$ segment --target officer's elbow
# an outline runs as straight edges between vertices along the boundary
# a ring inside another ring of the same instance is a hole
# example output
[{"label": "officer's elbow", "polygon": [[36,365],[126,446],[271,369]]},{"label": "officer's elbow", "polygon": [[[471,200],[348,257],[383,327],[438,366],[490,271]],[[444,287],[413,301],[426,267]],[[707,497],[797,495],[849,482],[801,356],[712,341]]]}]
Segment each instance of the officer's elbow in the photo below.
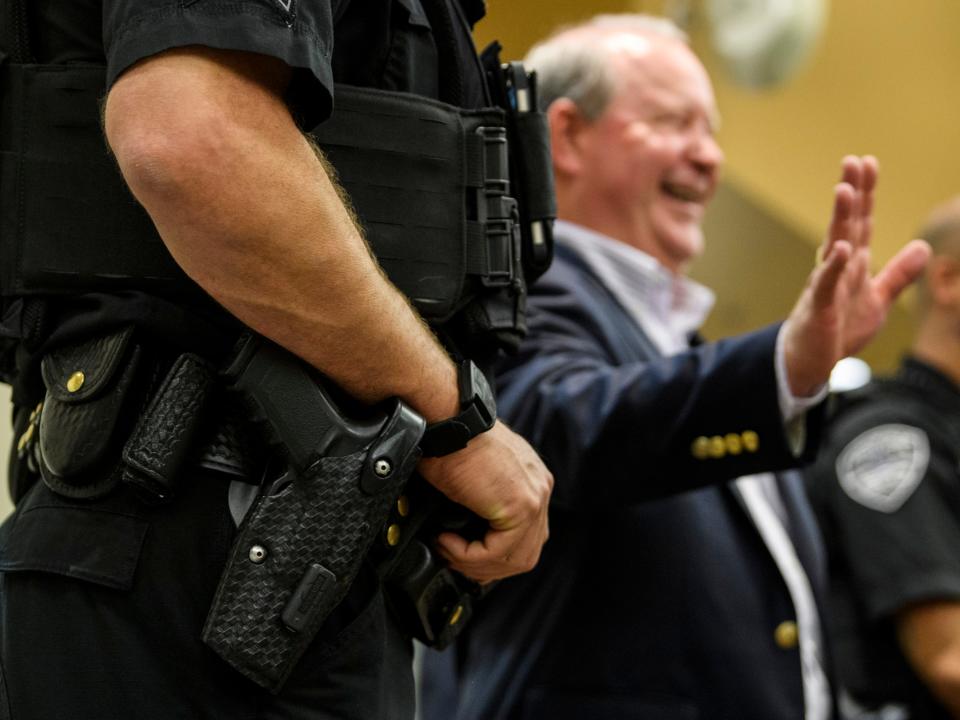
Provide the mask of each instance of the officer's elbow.
[{"label": "officer's elbow", "polygon": [[188,108],[158,107],[156,103],[143,103],[137,94],[120,89],[110,93],[105,109],[104,124],[107,141],[117,160],[120,170],[133,193],[148,210],[156,203],[184,203],[201,199],[204,177],[229,177],[229,170],[224,167],[232,141],[230,127],[225,127],[224,116],[201,103]]}]

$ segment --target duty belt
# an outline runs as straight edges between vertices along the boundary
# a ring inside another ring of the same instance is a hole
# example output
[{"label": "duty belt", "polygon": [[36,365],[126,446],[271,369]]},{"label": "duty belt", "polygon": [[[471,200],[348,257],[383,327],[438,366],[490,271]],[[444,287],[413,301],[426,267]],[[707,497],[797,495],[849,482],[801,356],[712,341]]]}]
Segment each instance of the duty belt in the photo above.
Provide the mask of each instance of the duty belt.
[{"label": "duty belt", "polygon": [[[392,281],[412,300],[421,314],[431,322],[443,322],[483,289],[522,283],[517,204],[511,196],[504,112],[498,108],[466,110],[412,95],[337,85],[335,114],[314,132],[348,192],[373,249]],[[3,296],[44,295],[137,288],[176,297],[196,293],[196,288],[173,261],[145,213],[126,188],[102,137],[98,106],[104,91],[104,67],[89,65],[33,65],[0,62],[0,292]]]}]

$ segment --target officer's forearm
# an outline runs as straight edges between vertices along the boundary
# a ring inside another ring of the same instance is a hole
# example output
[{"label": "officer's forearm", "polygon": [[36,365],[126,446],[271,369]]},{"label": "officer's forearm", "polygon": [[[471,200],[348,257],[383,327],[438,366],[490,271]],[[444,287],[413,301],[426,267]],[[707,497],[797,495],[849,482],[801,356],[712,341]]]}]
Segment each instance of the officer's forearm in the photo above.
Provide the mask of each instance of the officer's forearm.
[{"label": "officer's forearm", "polygon": [[305,359],[358,398],[374,401],[393,394],[403,398],[430,421],[452,416],[457,408],[456,373],[448,357],[400,293],[382,275],[312,148],[295,126],[281,98],[290,70],[280,62],[248,54],[187,48],[162,54],[131,68],[117,81],[108,98],[105,118],[107,135],[126,179],[155,222],[169,250],[188,275],[243,322]]},{"label": "officer's forearm", "polygon": [[898,639],[906,657],[917,674],[933,693],[950,711],[954,717],[960,717],[960,601],[936,601],[915,605],[902,612],[897,619]]}]

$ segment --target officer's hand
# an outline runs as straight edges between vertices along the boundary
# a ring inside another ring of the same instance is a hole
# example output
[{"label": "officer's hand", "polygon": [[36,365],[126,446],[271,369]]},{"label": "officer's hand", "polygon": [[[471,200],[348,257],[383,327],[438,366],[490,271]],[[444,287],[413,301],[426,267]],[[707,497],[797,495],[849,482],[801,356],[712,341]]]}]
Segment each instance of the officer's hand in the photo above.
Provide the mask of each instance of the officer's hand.
[{"label": "officer's hand", "polygon": [[453,533],[443,533],[438,539],[439,552],[453,568],[482,583],[528,571],[535,566],[548,535],[548,504],[554,478],[536,453],[524,439],[498,421],[491,430],[476,437],[462,450],[447,456],[421,460],[420,469],[422,476],[452,500],[468,508],[489,522],[490,528],[481,540],[469,541]]},{"label": "officer's hand", "polygon": [[922,240],[911,241],[875,276],[870,275],[870,242],[872,231],[873,195],[878,174],[876,158],[847,156],[843,161],[842,181],[836,186],[833,215],[821,253],[822,261],[813,271],[784,328],[784,350],[787,374],[791,390],[796,397],[812,396],[829,378],[830,372],[837,361],[862,349],[874,336],[885,322],[890,306],[902,290],[919,277],[930,255],[930,247]]}]

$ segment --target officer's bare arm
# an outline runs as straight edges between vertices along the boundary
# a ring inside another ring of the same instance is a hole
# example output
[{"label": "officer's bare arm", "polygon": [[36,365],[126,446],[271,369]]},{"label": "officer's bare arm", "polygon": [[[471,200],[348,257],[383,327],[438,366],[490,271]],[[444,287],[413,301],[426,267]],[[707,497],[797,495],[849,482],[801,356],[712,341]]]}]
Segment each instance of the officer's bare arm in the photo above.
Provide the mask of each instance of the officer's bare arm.
[{"label": "officer's bare arm", "polygon": [[939,601],[917,604],[904,610],[897,616],[897,627],[898,639],[905,655],[915,671],[932,692],[950,711],[954,717],[960,717],[960,601]]},{"label": "officer's bare arm", "polygon": [[[294,352],[359,398],[372,402],[394,394],[404,399],[430,421],[448,418],[459,410],[455,368],[444,351],[401,294],[383,277],[314,151],[296,127],[282,98],[291,70],[282,62],[258,55],[193,47],[168,51],[133,66],[120,77],[108,95],[105,111],[105,132],[127,182],[151,216],[169,250],[187,274],[244,323]],[[451,560],[482,580],[529,569],[546,537],[546,505],[552,478],[529,447],[500,423],[448,459],[424,464],[426,479],[495,524],[487,545],[469,549],[449,539]]]},{"label": "officer's bare arm", "polygon": [[414,399],[419,410],[431,418],[449,417],[457,411],[454,367],[394,288],[378,277],[379,272],[309,144],[297,130],[276,88],[285,86],[290,71],[282,62],[243,53],[228,54],[235,73],[220,60],[224,54],[192,47],[151,58],[122,75],[108,97],[105,117],[107,136],[131,188],[150,213],[170,251],[183,269],[218,301],[253,327],[317,366],[358,397],[377,401],[392,391]]}]

